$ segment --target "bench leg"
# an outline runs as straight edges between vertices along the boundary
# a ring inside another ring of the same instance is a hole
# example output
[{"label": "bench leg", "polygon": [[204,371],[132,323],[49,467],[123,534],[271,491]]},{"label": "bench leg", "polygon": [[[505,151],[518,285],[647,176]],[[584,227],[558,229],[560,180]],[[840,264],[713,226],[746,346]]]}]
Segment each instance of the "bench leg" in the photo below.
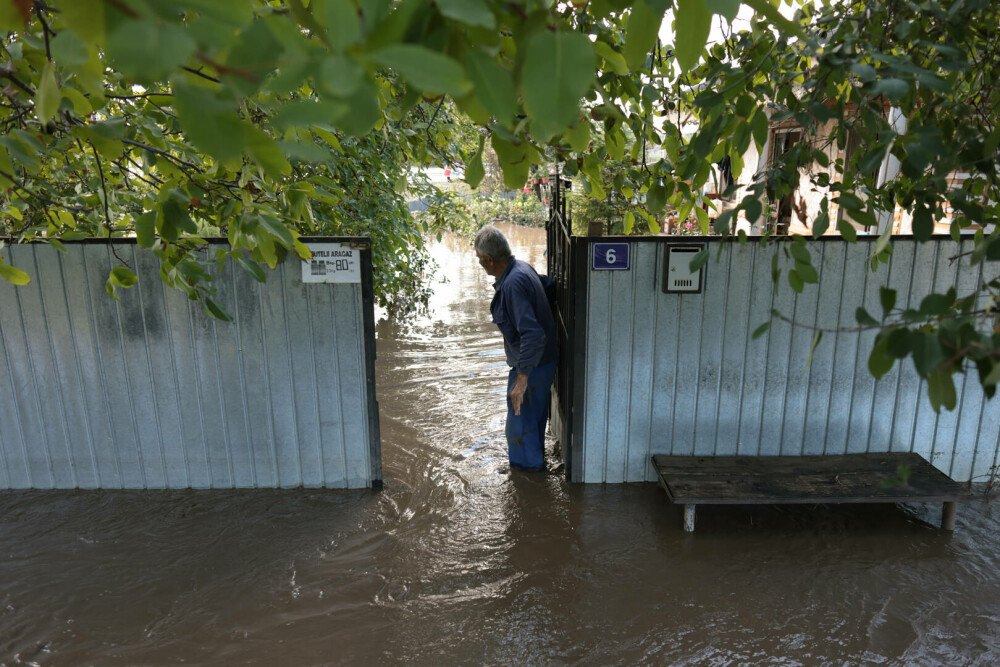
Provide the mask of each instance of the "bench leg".
[{"label": "bench leg", "polygon": [[956,514],[957,510],[957,502],[953,501],[943,503],[942,519],[941,522],[941,530],[954,531],[955,527]]},{"label": "bench leg", "polygon": [[693,532],[695,528],[695,509],[696,505],[692,504],[684,504],[684,528],[685,532]]}]

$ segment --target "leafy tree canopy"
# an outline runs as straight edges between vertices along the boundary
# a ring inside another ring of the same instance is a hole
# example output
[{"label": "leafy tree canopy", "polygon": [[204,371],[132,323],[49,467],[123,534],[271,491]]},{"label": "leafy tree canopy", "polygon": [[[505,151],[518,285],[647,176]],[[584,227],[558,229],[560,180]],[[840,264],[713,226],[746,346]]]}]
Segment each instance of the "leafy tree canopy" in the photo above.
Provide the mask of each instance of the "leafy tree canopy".
[{"label": "leafy tree canopy", "polygon": [[[211,298],[210,271],[196,259],[203,235],[228,234],[232,260],[260,277],[287,253],[305,255],[300,233],[367,233],[375,237],[381,294],[419,291],[419,256],[406,253],[424,231],[409,220],[398,193],[406,188],[407,165],[464,161],[466,180],[475,188],[484,176],[483,149],[495,150],[506,186],[517,189],[547,157],[589,184],[590,197],[604,198],[602,167],[609,159],[629,165],[613,185],[634,193],[633,220],[657,229],[657,217],[669,206],[686,219],[717,162],[728,156],[737,177],[749,146],[764,147],[771,121],[793,118],[810,138],[778,157],[734,210],[716,215],[715,230],[729,234],[735,214],[757,220],[765,203],[812,177],[853,220],[874,231],[897,204],[913,214],[915,236],[926,240],[945,210],[954,210],[953,234],[978,227],[974,262],[1000,259],[997,223],[1000,4],[986,0],[806,0],[786,19],[777,0],[745,0],[755,13],[717,45],[705,46],[713,20],[728,25],[741,9],[739,0],[71,0],[0,0],[0,26],[5,32],[0,69],[6,84],[0,104],[0,207],[3,231],[17,240],[131,234],[162,259],[164,281],[198,298]],[[975,364],[988,394],[1000,379],[1000,353],[993,304],[999,285],[991,282],[968,295],[947,291],[916,312],[901,312],[888,294],[882,319],[859,313],[859,325],[883,327],[870,362],[876,376],[910,354],[929,385],[935,407],[955,406],[952,374]],[[788,263],[775,274],[799,291],[816,278],[805,239],[779,239]],[[854,132],[864,149],[832,165],[820,138],[843,146]],[[900,178],[881,182],[877,168],[889,154],[901,162]],[[835,225],[825,205],[810,223],[815,236]],[[891,233],[880,233],[872,268],[891,253]],[[0,264],[0,276],[16,283],[29,278],[19,268]],[[679,109],[695,116],[699,130],[686,139]],[[673,23],[673,43],[659,43],[658,32],[666,15]],[[127,266],[109,278],[110,291],[131,283]],[[649,164],[646,148],[663,147],[666,157]],[[477,124],[478,130],[470,135],[459,114]],[[819,163],[828,169],[811,175],[803,167]],[[855,226],[838,224],[845,237],[854,238]],[[948,178],[957,171],[965,177],[958,188]]]}]

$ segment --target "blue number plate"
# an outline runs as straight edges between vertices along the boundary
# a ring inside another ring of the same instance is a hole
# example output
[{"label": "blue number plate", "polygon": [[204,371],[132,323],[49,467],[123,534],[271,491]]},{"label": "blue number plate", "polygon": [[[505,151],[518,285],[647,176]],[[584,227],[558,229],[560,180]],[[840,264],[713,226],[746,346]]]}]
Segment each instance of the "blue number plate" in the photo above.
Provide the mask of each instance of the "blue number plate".
[{"label": "blue number plate", "polygon": [[630,244],[626,243],[595,243],[593,246],[592,269],[597,270],[630,270]]}]

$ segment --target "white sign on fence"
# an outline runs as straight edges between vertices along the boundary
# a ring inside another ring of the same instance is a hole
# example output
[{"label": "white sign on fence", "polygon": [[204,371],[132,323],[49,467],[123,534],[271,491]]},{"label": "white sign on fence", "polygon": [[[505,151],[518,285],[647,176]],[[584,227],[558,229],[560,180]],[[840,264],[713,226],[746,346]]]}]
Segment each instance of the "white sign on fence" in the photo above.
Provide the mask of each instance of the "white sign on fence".
[{"label": "white sign on fence", "polygon": [[307,245],[312,252],[313,258],[302,262],[302,283],[361,283],[360,251],[356,249],[337,243],[311,243]]}]

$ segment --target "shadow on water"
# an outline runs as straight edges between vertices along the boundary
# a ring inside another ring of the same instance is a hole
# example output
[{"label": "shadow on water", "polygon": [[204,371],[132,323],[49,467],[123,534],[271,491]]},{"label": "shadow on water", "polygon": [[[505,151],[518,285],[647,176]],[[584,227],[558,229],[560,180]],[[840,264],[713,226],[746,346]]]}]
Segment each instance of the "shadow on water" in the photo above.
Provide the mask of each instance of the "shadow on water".
[{"label": "shadow on water", "polygon": [[[939,506],[699,507],[697,533],[683,533],[680,512],[655,485],[571,485],[559,474],[509,474],[503,437],[505,375],[502,343],[487,314],[492,288],[465,240],[450,238],[432,248],[440,267],[429,311],[405,325],[379,321],[377,381],[383,444],[385,491],[42,492],[0,493],[0,664],[332,664],[370,662],[382,664],[790,664],[993,665],[1000,661],[1000,582],[997,577],[1000,527],[993,505],[978,500],[961,507],[954,536],[936,530]],[[509,229],[517,254],[544,271],[544,237],[539,230]]]}]

